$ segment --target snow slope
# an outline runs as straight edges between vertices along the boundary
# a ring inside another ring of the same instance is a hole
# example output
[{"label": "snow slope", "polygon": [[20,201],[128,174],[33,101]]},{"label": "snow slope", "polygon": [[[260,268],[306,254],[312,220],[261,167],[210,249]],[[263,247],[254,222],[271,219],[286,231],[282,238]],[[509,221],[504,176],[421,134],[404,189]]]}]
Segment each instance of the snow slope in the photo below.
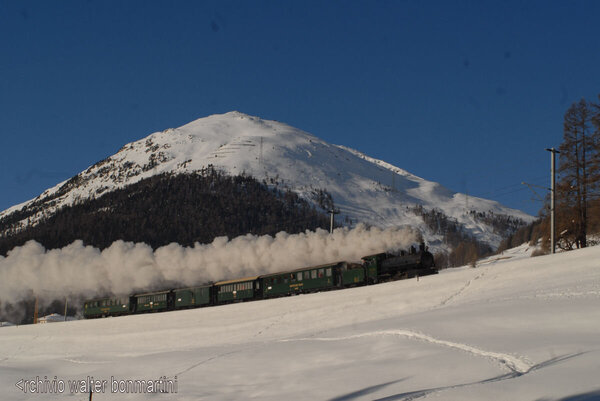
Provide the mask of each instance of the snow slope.
[{"label": "snow slope", "polygon": [[[159,173],[180,173],[200,170],[210,164],[231,174],[245,173],[292,190],[310,200],[314,190],[323,189],[328,191],[341,212],[340,221],[364,222],[381,227],[396,226],[424,227],[423,221],[406,208],[421,205],[428,209],[436,208],[466,225],[469,231],[483,241],[497,245],[502,238],[489,227],[476,221],[466,213],[467,209],[498,214],[510,215],[529,221],[533,218],[522,212],[507,208],[494,201],[471,197],[451,191],[436,183],[425,180],[406,171],[343,146],[332,145],[310,134],[280,122],[264,120],[237,112],[222,114],[200,119],[178,128],[152,134],[140,140],[126,145],[116,154],[92,166],[73,178],[47,190],[34,200],[15,206],[0,213],[0,218],[18,210],[43,204],[47,214],[61,207],[102,194]],[[30,220],[34,222],[42,215],[41,211]],[[429,234],[428,239],[433,242],[436,238]]]},{"label": "snow slope", "polygon": [[[538,258],[524,258],[525,247],[475,268],[461,268],[442,271],[439,275],[352,289],[186,311],[62,323],[0,328],[0,382],[3,400],[41,399],[37,394],[25,393],[16,386],[39,377],[66,381],[80,379],[108,380],[105,393],[97,393],[93,399],[149,400],[149,394],[111,394],[111,380],[177,380],[177,393],[151,395],[156,400],[226,400],[249,399],[272,400],[402,400],[425,399],[454,400],[551,400],[600,399],[600,246]],[[65,394],[44,394],[42,399],[88,399],[81,395],[69,397]],[[589,398],[575,398],[581,393]]]}]

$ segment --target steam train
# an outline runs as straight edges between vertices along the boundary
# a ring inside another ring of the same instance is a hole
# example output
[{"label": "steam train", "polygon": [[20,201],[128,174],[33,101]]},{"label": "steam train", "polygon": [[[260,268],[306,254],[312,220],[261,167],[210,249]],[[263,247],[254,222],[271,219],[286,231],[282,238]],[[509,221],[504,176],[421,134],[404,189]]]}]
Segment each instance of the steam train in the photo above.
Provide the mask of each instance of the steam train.
[{"label": "steam train", "polygon": [[354,263],[345,261],[282,272],[218,282],[199,286],[136,294],[124,297],[115,297],[89,300],[84,303],[83,314],[85,318],[95,318],[164,311],[219,305],[231,303],[272,298],[291,295],[352,287],[437,273],[433,256],[422,243],[418,250],[414,247],[396,254],[380,253],[363,257],[361,263]]}]

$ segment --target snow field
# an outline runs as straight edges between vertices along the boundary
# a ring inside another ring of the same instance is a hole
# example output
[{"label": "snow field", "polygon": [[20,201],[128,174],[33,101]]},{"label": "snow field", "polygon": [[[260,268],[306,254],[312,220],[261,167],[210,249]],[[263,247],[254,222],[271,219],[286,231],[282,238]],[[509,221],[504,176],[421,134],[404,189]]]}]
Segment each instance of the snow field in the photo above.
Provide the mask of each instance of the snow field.
[{"label": "snow field", "polygon": [[242,399],[281,400],[401,400],[424,399],[457,400],[558,400],[579,394],[595,397],[600,387],[600,247],[529,259],[525,247],[481,263],[476,269],[468,267],[446,270],[437,275],[373,286],[193,310],[84,321],[0,328],[0,382],[3,400],[58,399],[88,399],[80,394],[26,394],[14,385],[20,380],[46,376],[66,381],[92,376],[96,379],[177,379],[177,394],[148,394],[96,393],[93,399],[235,400]]}]

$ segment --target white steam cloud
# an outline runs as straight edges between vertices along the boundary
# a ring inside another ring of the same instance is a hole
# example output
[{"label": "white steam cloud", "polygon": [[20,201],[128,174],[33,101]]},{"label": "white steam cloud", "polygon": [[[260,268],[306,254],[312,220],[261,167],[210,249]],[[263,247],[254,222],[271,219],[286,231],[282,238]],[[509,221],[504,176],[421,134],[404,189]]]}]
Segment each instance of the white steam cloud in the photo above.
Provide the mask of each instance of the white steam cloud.
[{"label": "white steam cloud", "polygon": [[197,244],[187,248],[173,243],[153,251],[147,244],[117,241],[103,251],[77,241],[61,249],[47,250],[37,242],[31,241],[10,251],[5,258],[0,255],[0,304],[4,306],[31,298],[34,293],[43,304],[58,299],[82,297],[89,298],[110,293],[120,295],[163,287],[168,284],[176,283],[182,286],[190,286],[208,282],[252,276],[344,260],[357,262],[363,256],[379,252],[405,249],[417,239],[417,233],[409,229],[390,228],[386,229],[370,228],[361,225],[353,229],[337,229],[331,234],[323,230],[291,235],[281,231],[275,237],[246,235],[229,240],[225,237],[219,237],[209,244]]}]

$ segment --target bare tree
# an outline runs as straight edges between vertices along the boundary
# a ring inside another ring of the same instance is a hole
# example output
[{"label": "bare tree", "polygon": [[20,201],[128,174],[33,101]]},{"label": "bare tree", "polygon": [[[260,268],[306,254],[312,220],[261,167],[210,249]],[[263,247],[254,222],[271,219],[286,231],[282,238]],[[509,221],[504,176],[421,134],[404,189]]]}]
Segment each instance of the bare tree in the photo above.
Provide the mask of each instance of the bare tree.
[{"label": "bare tree", "polygon": [[583,99],[569,107],[564,117],[563,134],[563,142],[560,147],[560,152],[559,182],[557,186],[558,204],[558,211],[557,227],[565,241],[575,244],[578,248],[587,246],[588,195],[594,184],[591,165],[588,160],[596,161],[597,153],[593,132],[590,126],[592,115],[590,104]]}]

